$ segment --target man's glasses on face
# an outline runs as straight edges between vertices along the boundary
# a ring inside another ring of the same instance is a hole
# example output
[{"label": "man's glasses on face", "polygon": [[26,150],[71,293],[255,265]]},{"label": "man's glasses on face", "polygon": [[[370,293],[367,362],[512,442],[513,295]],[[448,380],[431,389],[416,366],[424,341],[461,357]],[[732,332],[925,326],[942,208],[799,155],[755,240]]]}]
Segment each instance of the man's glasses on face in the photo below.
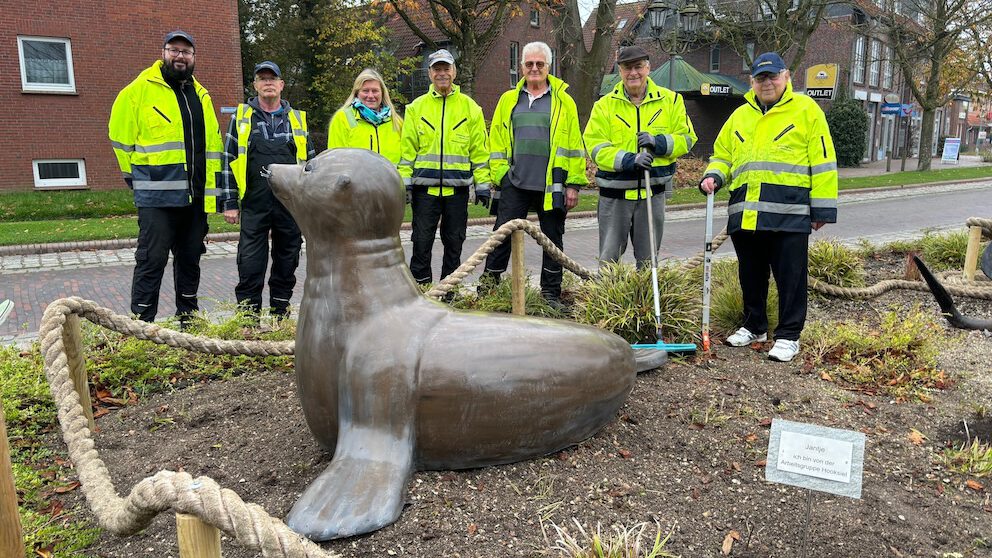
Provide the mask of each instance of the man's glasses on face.
[{"label": "man's glasses on face", "polygon": [[785,72],[783,71],[776,73],[762,73],[755,76],[753,78],[755,82],[762,83],[769,81],[775,81]]},{"label": "man's glasses on face", "polygon": [[547,64],[543,61],[526,61],[524,64],[527,69],[535,69],[542,70]]},{"label": "man's glasses on face", "polygon": [[639,72],[645,69],[647,66],[646,62],[642,61],[637,62],[629,64],[621,64],[620,67],[623,71],[630,72],[635,71]]},{"label": "man's glasses on face", "polygon": [[186,57],[193,57],[195,53],[192,49],[181,49],[175,48],[169,47],[171,48],[165,48],[164,50],[174,57],[182,55]]}]

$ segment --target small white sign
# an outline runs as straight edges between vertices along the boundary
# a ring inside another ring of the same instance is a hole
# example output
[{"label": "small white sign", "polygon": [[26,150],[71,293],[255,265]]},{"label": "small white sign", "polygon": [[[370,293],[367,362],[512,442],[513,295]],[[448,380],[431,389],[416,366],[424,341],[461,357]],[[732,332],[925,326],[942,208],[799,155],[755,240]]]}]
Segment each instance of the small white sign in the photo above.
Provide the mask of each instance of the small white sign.
[{"label": "small white sign", "polygon": [[853,452],[853,443],[844,441],[786,431],[781,436],[778,459],[778,469],[784,471],[846,483],[850,483],[851,471],[851,460]]}]

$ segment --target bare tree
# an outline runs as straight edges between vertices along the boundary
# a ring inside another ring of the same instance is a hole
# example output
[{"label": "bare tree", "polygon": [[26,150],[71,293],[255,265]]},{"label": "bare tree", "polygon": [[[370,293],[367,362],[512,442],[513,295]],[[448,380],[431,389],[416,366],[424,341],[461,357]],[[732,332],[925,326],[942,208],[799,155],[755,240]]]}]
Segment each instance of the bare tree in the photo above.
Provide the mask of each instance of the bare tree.
[{"label": "bare tree", "polygon": [[432,51],[441,47],[426,30],[430,27],[437,28],[453,47],[458,73],[457,80],[466,94],[473,95],[475,75],[485,55],[485,47],[497,34],[502,33],[505,24],[517,3],[510,0],[386,0],[390,6],[420,40]]},{"label": "bare tree", "polygon": [[714,42],[720,41],[728,43],[750,66],[754,52],[749,52],[748,43],[791,56],[790,71],[795,71],[804,59],[809,38],[823,22],[831,4],[839,4],[843,0],[700,0],[700,8],[710,25],[709,30],[702,32],[705,38]]},{"label": "bare tree", "polygon": [[894,50],[896,61],[906,83],[923,112],[920,134],[920,154],[917,170],[930,170],[933,150],[934,115],[937,109],[947,104],[955,94],[965,91],[978,73],[981,64],[980,57],[987,54],[988,44],[970,43],[975,29],[987,28],[992,20],[992,0],[903,0],[899,2],[889,0],[883,12],[882,22],[888,30],[891,45]]}]

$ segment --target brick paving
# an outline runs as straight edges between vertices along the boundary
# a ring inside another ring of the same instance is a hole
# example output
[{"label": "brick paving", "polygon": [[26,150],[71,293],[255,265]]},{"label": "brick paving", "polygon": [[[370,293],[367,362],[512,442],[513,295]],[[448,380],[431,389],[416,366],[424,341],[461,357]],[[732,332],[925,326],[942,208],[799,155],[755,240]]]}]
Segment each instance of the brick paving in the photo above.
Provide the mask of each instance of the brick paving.
[{"label": "brick paving", "polygon": [[[0,342],[31,340],[36,336],[42,314],[47,304],[58,298],[75,295],[90,299],[121,313],[128,313],[134,248],[118,248],[0,256],[0,298],[15,300],[15,308],[6,322],[0,326]],[[833,236],[851,244],[861,237],[879,243],[918,237],[926,230],[961,229],[967,216],[992,216],[992,180],[965,184],[928,186],[895,190],[846,192],[840,200],[843,206],[841,223],[827,227],[813,236]],[[201,308],[210,312],[229,313],[234,303],[233,289],[237,281],[235,258],[238,243],[234,241],[210,242],[201,264],[202,272],[200,291]],[[698,208],[669,209],[660,258],[688,258],[701,250],[703,209]],[[598,232],[595,218],[586,217],[568,219],[564,238],[566,253],[584,266],[595,269],[598,249]],[[159,319],[171,316],[175,311],[173,282],[170,263],[163,281]],[[492,229],[492,225],[471,225],[463,251],[464,261],[485,241]],[[540,251],[532,241],[526,243],[526,266],[533,282],[539,277]],[[292,302],[299,305],[305,271],[305,256],[297,273],[299,283]],[[439,273],[441,248],[439,240],[435,244],[433,261],[436,280]],[[726,223],[725,207],[718,207],[715,220],[717,231]],[[873,209],[872,201],[905,204],[893,209]],[[401,240],[409,258],[409,230],[401,230]],[[948,200],[937,211],[930,200],[944,198]],[[717,256],[732,255],[732,249],[728,243]],[[629,249],[624,261],[633,261]],[[468,281],[474,281],[481,268]]]}]

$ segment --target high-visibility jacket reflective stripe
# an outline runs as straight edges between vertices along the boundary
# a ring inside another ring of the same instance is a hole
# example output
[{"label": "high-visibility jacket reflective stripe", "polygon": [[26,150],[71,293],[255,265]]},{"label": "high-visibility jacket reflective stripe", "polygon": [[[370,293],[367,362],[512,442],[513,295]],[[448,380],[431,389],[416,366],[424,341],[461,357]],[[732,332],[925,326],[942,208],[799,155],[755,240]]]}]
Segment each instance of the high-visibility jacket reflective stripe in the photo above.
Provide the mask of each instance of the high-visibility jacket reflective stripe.
[{"label": "high-visibility jacket reflective stripe", "polygon": [[352,107],[347,107],[337,111],[329,122],[327,149],[343,147],[362,148],[374,151],[391,161],[395,165],[400,161],[400,132],[396,130],[392,120],[387,121],[378,126],[373,125],[357,115],[357,111]]},{"label": "high-visibility jacket reflective stripe", "polygon": [[[185,146],[185,134],[176,93],[165,81],[161,73],[162,60],[158,60],[121,91],[114,102],[108,126],[109,137],[124,178],[131,181],[136,205],[140,207],[177,207],[191,204],[191,196]],[[203,194],[205,212],[221,211],[216,184],[221,164],[222,141],[217,120],[209,93],[194,77],[194,89],[200,100],[204,119],[206,164],[205,188]]]},{"label": "high-visibility jacket reflective stripe", "polygon": [[761,230],[810,232],[811,222],[837,222],[837,169],[834,148],[824,114],[815,101],[803,95],[794,93],[790,82],[778,103],[763,114],[753,91],[745,95],[746,103],[737,109],[724,125],[714,145],[714,153],[706,170],[706,175],[716,177],[721,184],[729,184],[730,197],[728,231]]},{"label": "high-visibility jacket reflective stripe", "polygon": [[429,194],[437,196],[449,196],[454,194],[454,188],[475,185],[477,194],[490,190],[489,150],[484,117],[481,109],[475,101],[461,93],[458,86],[453,86],[450,94],[442,97],[432,85],[427,93],[419,97],[407,106],[401,140],[401,154],[398,166],[399,173],[408,187],[414,185],[427,186]]},{"label": "high-visibility jacket reflective stripe", "polygon": [[655,84],[650,78],[646,78],[647,82],[644,101],[637,107],[627,97],[621,81],[608,95],[595,102],[583,136],[591,158],[597,166],[596,183],[599,188],[627,190],[624,194],[625,199],[643,199],[646,193],[643,185],[644,171],[639,169],[624,171],[621,166],[625,156],[637,152],[637,132],[645,131],[655,136],[664,135],[666,140],[666,153],[655,156],[650,175],[651,190],[656,193],[666,189],[674,174],[676,159],[689,151],[698,139],[686,111],[682,96]]},{"label": "high-visibility jacket reflective stripe", "polygon": [[[252,126],[251,120],[254,109],[248,104],[239,104],[236,113],[237,147],[238,145],[237,157],[230,162],[230,168],[238,187],[238,200],[243,199],[247,188],[247,157]],[[308,149],[307,143],[308,133],[306,113],[292,108],[288,113],[289,120],[295,146],[297,163],[305,163],[307,159]]]},{"label": "high-visibility jacket reflective stripe", "polygon": [[[564,186],[569,185],[581,186],[588,183],[585,172],[585,152],[575,102],[567,92],[568,84],[554,76],[549,75],[548,80],[551,86],[552,104],[551,109],[550,156],[546,174],[546,187],[543,208],[547,210],[564,208]],[[526,82],[525,78],[520,80],[515,88],[504,93],[497,104],[490,129],[490,168],[493,182],[497,189],[493,197],[498,197],[498,188],[513,161],[514,135],[512,123],[512,113]]]}]

